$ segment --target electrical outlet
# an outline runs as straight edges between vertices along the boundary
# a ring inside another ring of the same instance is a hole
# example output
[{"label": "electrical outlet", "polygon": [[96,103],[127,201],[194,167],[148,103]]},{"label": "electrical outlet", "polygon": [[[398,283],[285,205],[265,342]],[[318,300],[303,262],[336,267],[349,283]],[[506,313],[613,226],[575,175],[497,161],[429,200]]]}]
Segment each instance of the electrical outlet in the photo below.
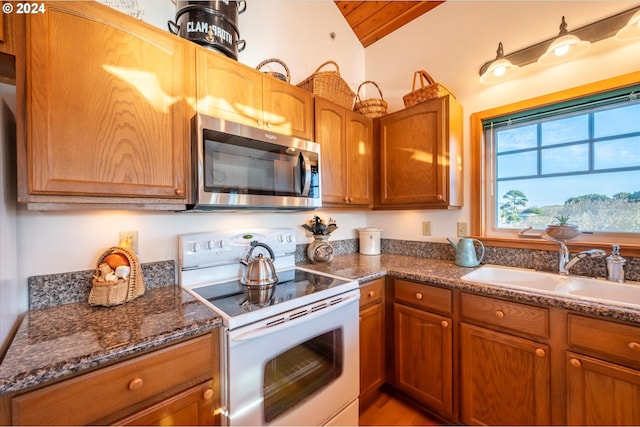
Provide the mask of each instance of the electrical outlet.
[{"label": "electrical outlet", "polygon": [[138,253],[138,232],[136,231],[121,231],[119,234],[119,242],[123,242],[122,241],[127,239],[131,239],[131,249],[134,253]]},{"label": "electrical outlet", "polygon": [[468,223],[466,222],[457,222],[457,236],[460,237],[464,237],[468,236]]},{"label": "electrical outlet", "polygon": [[431,222],[429,221],[426,221],[422,222],[422,234],[426,236],[430,236],[431,234]]}]

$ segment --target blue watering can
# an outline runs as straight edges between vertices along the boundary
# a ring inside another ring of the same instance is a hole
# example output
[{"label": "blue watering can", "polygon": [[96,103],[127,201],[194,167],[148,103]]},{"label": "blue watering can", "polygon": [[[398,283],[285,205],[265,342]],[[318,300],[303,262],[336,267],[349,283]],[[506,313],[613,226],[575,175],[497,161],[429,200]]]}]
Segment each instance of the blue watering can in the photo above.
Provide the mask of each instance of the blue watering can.
[{"label": "blue watering can", "polygon": [[[483,258],[485,253],[485,248],[480,240],[472,238],[461,238],[457,244],[449,238],[447,238],[456,251],[455,263],[459,266],[466,267],[474,267],[479,265]],[[477,258],[476,249],[473,242],[478,242],[481,248],[481,255],[479,259]]]}]

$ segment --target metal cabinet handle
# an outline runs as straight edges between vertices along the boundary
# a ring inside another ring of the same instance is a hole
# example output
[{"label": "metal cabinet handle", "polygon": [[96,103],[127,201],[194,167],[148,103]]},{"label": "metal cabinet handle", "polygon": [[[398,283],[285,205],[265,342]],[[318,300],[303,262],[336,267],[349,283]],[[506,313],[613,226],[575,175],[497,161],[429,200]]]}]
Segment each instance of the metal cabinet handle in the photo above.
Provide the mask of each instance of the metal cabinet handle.
[{"label": "metal cabinet handle", "polygon": [[497,318],[501,319],[504,318],[505,314],[502,310],[496,310],[495,314]]},{"label": "metal cabinet handle", "polygon": [[577,358],[574,358],[570,359],[569,363],[572,367],[577,368],[581,368],[581,364],[580,360],[576,359]]},{"label": "metal cabinet handle", "polygon": [[144,384],[142,379],[138,377],[136,377],[130,381],[128,385],[128,389],[132,391],[139,390]]}]

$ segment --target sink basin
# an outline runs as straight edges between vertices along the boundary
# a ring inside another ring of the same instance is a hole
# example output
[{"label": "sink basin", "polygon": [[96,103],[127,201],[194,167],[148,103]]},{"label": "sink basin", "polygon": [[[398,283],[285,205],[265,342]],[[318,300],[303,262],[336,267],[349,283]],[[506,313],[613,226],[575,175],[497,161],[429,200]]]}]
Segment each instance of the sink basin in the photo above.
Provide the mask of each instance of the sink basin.
[{"label": "sink basin", "polygon": [[607,303],[640,309],[640,284],[621,284],[604,280],[573,276],[565,276],[557,274],[526,269],[491,265],[484,265],[462,277],[463,280],[545,293],[566,297]]}]

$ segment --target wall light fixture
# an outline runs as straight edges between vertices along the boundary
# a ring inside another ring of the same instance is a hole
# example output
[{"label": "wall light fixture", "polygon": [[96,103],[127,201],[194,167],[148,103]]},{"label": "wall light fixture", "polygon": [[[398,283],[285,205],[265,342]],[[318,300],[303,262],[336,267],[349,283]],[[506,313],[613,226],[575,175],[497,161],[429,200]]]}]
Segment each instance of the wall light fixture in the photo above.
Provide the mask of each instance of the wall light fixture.
[{"label": "wall light fixture", "polygon": [[[494,71],[492,76],[484,76],[498,67],[491,67],[493,63],[502,60],[507,61],[515,67],[521,67],[538,62],[545,65],[560,62],[569,58],[568,53],[561,57],[561,61],[553,61],[542,58],[551,50],[552,60],[560,41],[567,36],[573,36],[583,43],[588,48],[590,44],[615,36],[619,40],[625,41],[640,38],[640,5],[636,7],[602,19],[569,32],[566,29],[566,22],[563,17],[559,35],[555,37],[508,54],[501,53],[502,43],[499,44],[498,55],[495,59],[488,61],[482,65],[479,71],[481,83],[491,84],[501,82],[513,76],[516,72],[509,72],[505,69],[501,79]],[[572,55],[573,58],[584,51],[584,50]]]},{"label": "wall light fixture", "polygon": [[544,54],[538,58],[538,63],[543,64],[553,64],[563,62],[575,57],[587,51],[592,43],[582,40],[575,35],[571,34],[567,31],[567,24],[563,15],[558,37],[551,43]]},{"label": "wall light fixture", "polygon": [[480,81],[485,84],[495,83],[500,81],[504,81],[516,75],[520,67],[511,63],[510,61],[504,58],[503,42],[499,42],[497,52],[496,59],[490,62],[484,73],[481,74]]},{"label": "wall light fixture", "polygon": [[616,39],[624,41],[640,39],[640,9],[632,17],[626,25],[616,33]]}]

